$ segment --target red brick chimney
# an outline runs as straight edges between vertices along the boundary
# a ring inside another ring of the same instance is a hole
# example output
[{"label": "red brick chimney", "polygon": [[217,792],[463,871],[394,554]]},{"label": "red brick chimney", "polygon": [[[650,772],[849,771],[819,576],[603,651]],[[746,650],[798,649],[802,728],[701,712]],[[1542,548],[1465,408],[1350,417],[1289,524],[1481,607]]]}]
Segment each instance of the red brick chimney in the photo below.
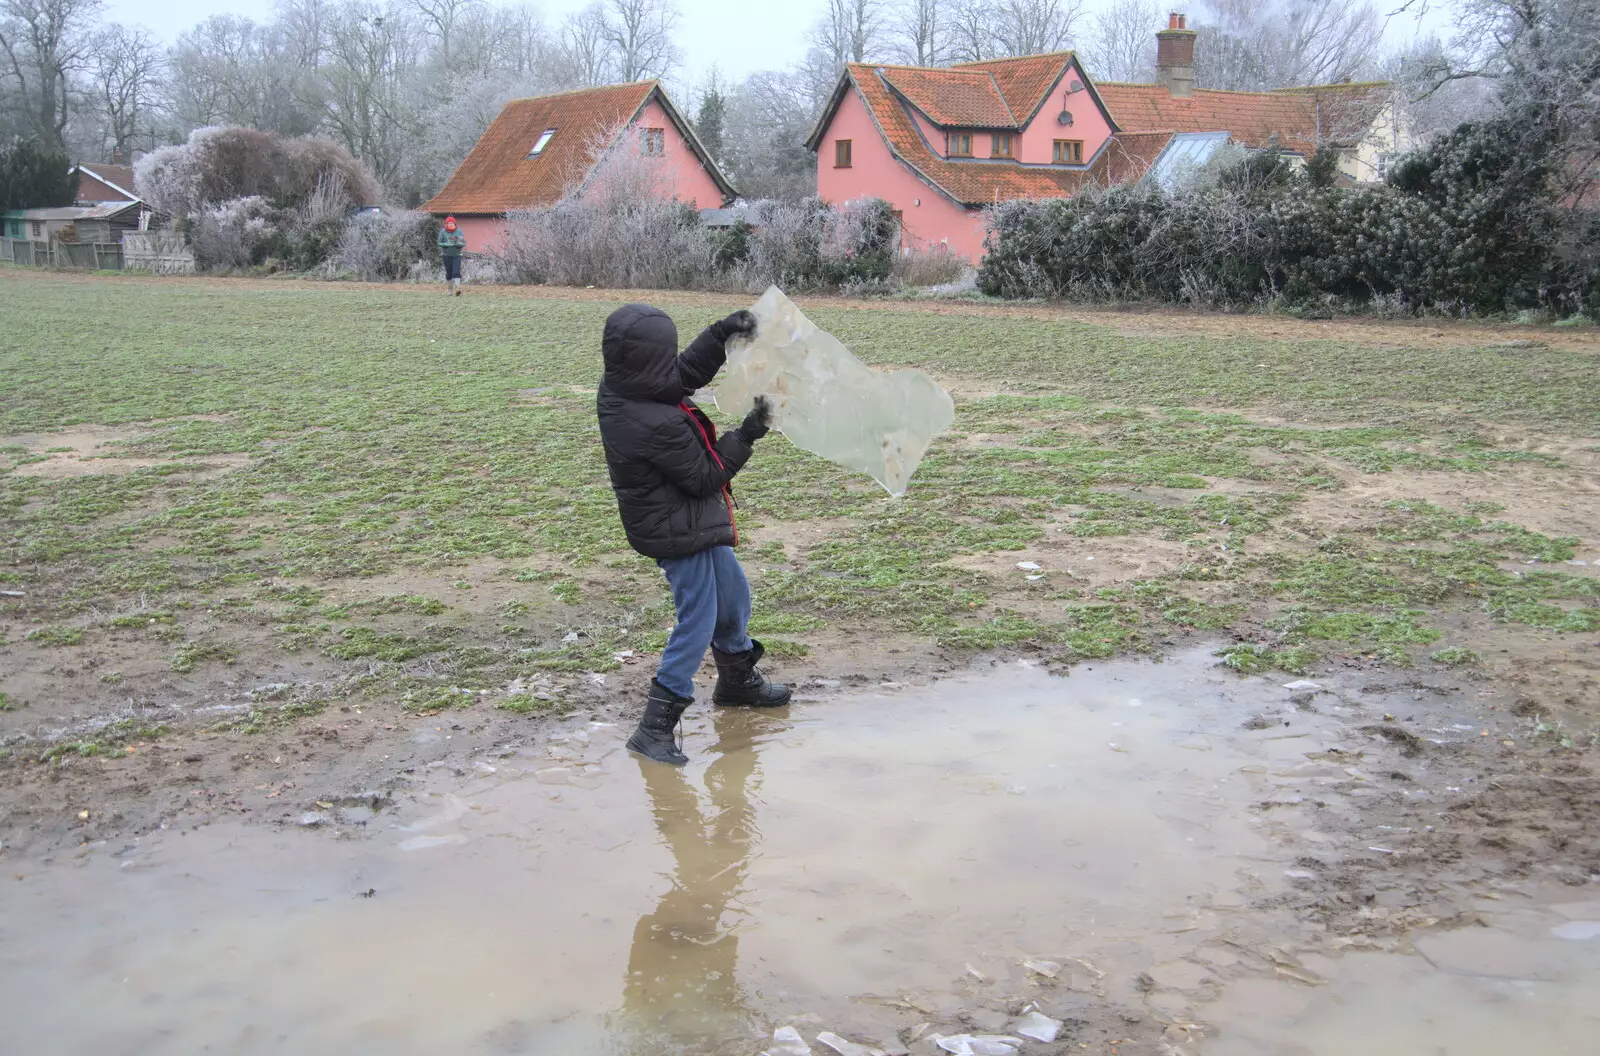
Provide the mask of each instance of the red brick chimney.
[{"label": "red brick chimney", "polygon": [[1158,46],[1156,63],[1158,83],[1165,84],[1173,97],[1186,98],[1192,96],[1194,75],[1193,66],[1196,32],[1186,28],[1186,15],[1173,11],[1169,16],[1169,23],[1167,28],[1157,33]]}]

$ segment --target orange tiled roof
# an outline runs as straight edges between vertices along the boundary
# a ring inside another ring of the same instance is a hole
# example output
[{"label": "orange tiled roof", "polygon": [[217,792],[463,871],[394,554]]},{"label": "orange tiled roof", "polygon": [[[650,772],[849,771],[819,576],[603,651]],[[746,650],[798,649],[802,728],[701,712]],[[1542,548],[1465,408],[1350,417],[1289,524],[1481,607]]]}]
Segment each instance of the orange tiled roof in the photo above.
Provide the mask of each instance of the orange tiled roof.
[{"label": "orange tiled roof", "polygon": [[1091,169],[1095,174],[1097,182],[1109,186],[1133,182],[1143,177],[1173,138],[1174,131],[1146,131],[1142,132],[1120,132],[1114,135],[1097,157]]},{"label": "orange tiled roof", "polygon": [[79,169],[104,182],[108,182],[131,194],[135,194],[133,167],[122,165],[91,163],[81,163]]},{"label": "orange tiled roof", "polygon": [[1018,123],[992,75],[986,71],[969,71],[886,66],[876,68],[889,83],[936,124],[943,126],[965,126],[985,128],[1018,128]]},{"label": "orange tiled roof", "polygon": [[981,205],[1018,198],[1068,197],[1094,179],[1093,167],[1076,169],[1022,165],[1018,163],[974,160],[956,161],[946,159],[929,148],[906,109],[889,89],[885,77],[871,64],[849,64],[846,76],[860,93],[879,129],[896,155],[932,185],[963,205]]},{"label": "orange tiled roof", "polygon": [[[655,80],[511,101],[505,106],[443,188],[423,209],[427,212],[490,215],[551,204],[560,199],[567,189],[587,176],[590,166],[589,148],[596,137],[631,120],[661,87]],[[693,134],[663,93],[658,97],[683,134],[697,147]],[[542,133],[552,128],[557,132],[537,158],[527,156]],[[726,194],[733,193],[724,176],[709,162],[706,168]]]},{"label": "orange tiled roof", "polygon": [[1316,96],[1303,91],[1247,92],[1195,89],[1191,98],[1174,98],[1163,84],[1097,83],[1098,93],[1120,127],[1129,130],[1168,130],[1176,132],[1228,131],[1235,141],[1248,148],[1259,149],[1269,146],[1275,133],[1282,148],[1308,155],[1317,149],[1318,135]]},{"label": "orange tiled roof", "polygon": [[1313,106],[1321,140],[1344,144],[1352,144],[1360,141],[1367,135],[1380,110],[1393,101],[1394,89],[1392,82],[1341,83],[1277,89],[1271,94],[1292,94],[1309,98]]},{"label": "orange tiled roof", "polygon": [[1020,125],[1026,125],[1038,110],[1045,98],[1074,56],[1073,52],[1067,51],[960,64],[952,68],[957,71],[973,70],[987,72],[993,77],[1004,100]]}]

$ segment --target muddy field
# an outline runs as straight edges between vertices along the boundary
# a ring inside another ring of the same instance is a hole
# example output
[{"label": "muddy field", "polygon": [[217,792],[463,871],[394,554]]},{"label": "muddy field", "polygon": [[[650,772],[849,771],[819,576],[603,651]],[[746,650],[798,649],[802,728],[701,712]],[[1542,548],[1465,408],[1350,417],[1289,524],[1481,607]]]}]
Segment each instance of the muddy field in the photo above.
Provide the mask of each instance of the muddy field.
[{"label": "muddy field", "polygon": [[[942,1052],[932,1038],[1009,1033],[1033,1010],[1065,1026],[1032,1052],[1206,1053],[1443,1052],[1572,1051],[1600,1025],[1581,995],[1600,975],[1600,340],[1589,330],[1127,313],[952,303],[801,301],[868,362],[923,365],[958,395],[958,416],[901,501],[771,437],[736,484],[759,634],[802,699],[770,725],[701,713],[689,726],[690,774],[664,787],[617,749],[672,620],[659,572],[624,548],[592,425],[597,332],[619,296],[603,291],[475,291],[457,301],[420,289],[286,283],[71,278],[0,274],[0,309],[31,321],[28,342],[0,344],[0,852],[16,887],[5,920],[11,1020],[47,1039],[70,1014],[50,989],[116,1001],[134,1051],[274,1051],[276,1023],[298,1021],[300,1051],[324,1051],[372,1029],[397,1051],[758,1052],[784,1024],[889,1051]],[[661,294],[685,335],[740,303],[728,298]],[[433,993],[426,956],[385,945],[406,920],[461,980]],[[308,957],[333,959],[330,987],[246,984]],[[237,993],[194,969],[221,949],[244,950]],[[1383,1001],[1403,991],[1436,1025],[1416,1034]],[[176,1027],[182,993],[207,995],[216,1017]],[[143,998],[111,997],[111,976],[147,979]],[[549,935],[544,959],[497,934]],[[205,921],[205,944],[181,937],[187,912]],[[281,935],[247,924],[266,915],[289,921]],[[710,821],[681,826],[703,797]],[[694,992],[684,1011],[659,990]]]}]

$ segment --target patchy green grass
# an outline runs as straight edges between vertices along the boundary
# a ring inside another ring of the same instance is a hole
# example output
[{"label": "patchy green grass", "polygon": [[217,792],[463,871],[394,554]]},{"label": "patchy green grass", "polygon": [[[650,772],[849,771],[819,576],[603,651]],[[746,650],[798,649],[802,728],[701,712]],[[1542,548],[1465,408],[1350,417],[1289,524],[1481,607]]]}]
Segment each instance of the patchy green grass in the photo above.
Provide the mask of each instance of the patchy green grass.
[{"label": "patchy green grass", "polygon": [[85,635],[82,628],[59,626],[45,626],[30,630],[24,634],[25,640],[41,646],[63,647],[80,645]]},{"label": "patchy green grass", "polygon": [[170,669],[178,673],[188,673],[194,671],[199,664],[210,661],[232,664],[237,660],[237,650],[230,645],[214,642],[186,641],[179,646],[170,660]]},{"label": "patchy green grass", "polygon": [[508,695],[496,704],[496,708],[521,715],[543,714],[556,710],[559,706],[559,702],[552,694],[523,692]]},{"label": "patchy green grass", "polygon": [[1430,653],[1430,658],[1436,662],[1449,666],[1464,666],[1478,664],[1481,660],[1480,655],[1474,650],[1457,647],[1450,647]]},{"label": "patchy green grass", "polygon": [[[1401,348],[1363,343],[1359,327],[1331,327],[1326,341],[1202,333],[1130,337],[1105,324],[972,309],[933,312],[821,302],[810,314],[871,363],[916,363],[960,384],[955,426],[934,446],[904,499],[771,437],[735,484],[756,606],[752,629],[775,656],[800,657],[824,635],[894,633],[962,649],[1028,647],[1067,661],[1154,649],[1185,634],[1275,643],[1231,648],[1224,659],[1242,670],[1307,671],[1324,656],[1360,653],[1398,664],[1437,640],[1446,612],[1491,621],[1503,636],[1591,633],[1600,625],[1600,580],[1550,567],[1575,556],[1581,541],[1532,532],[1494,499],[1501,473],[1570,472],[1543,445],[1502,439],[1520,433],[1593,434],[1600,426],[1592,356],[1558,347],[1483,347],[1473,334]],[[29,644],[160,647],[176,671],[256,653],[347,665],[366,679],[353,689],[424,712],[475,704],[480,689],[539,673],[578,679],[660,648],[672,618],[658,570],[625,547],[592,413],[600,324],[618,301],[504,296],[440,300],[397,288],[22,278],[0,284],[0,311],[33,320],[30,341],[0,348],[0,437],[82,423],[144,426],[118,453],[162,462],[125,473],[59,478],[18,475],[29,448],[0,443],[0,579],[28,593]],[[1471,480],[1484,499],[1456,510],[1405,497],[1338,520],[1311,513],[1355,480],[1409,481],[1423,474]],[[1102,546],[1179,555],[1108,583],[1087,577],[1080,556]],[[733,305],[709,297],[672,310],[685,337]],[[1046,565],[1034,581],[1013,567],[1023,551]],[[246,725],[269,727],[283,712],[265,708]],[[217,455],[249,456],[230,470]]]}]

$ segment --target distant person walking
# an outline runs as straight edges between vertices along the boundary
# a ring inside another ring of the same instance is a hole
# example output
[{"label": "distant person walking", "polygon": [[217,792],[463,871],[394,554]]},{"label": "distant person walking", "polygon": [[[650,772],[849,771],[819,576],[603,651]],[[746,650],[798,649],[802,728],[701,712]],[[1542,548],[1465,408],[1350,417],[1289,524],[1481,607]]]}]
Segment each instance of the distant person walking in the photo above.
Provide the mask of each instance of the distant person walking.
[{"label": "distant person walking", "polygon": [[437,238],[437,243],[443,263],[447,282],[447,291],[457,296],[461,295],[461,257],[465,242],[464,234],[458,231],[456,219],[452,216],[447,216]]}]

